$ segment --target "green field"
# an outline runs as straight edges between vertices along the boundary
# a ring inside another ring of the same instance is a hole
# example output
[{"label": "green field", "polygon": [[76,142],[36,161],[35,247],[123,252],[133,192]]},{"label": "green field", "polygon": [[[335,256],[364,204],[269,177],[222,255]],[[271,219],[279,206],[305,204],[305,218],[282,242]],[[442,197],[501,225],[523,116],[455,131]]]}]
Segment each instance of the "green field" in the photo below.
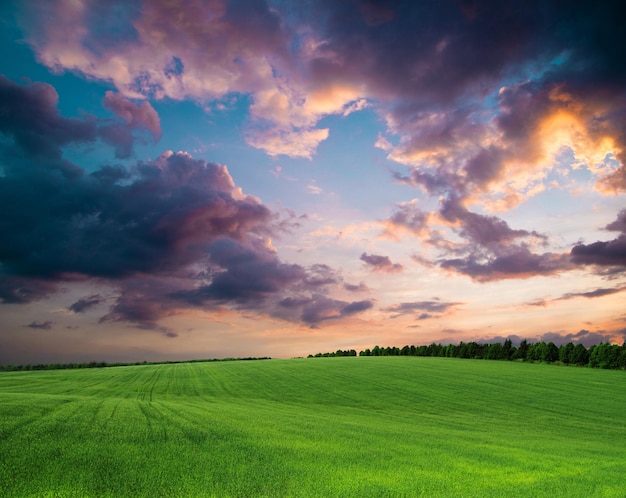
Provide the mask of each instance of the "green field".
[{"label": "green field", "polygon": [[0,373],[0,496],[135,496],[158,497],[199,496],[237,497],[284,496],[439,496],[626,497],[626,372],[511,362],[407,357],[361,357],[151,365],[75,370]]}]

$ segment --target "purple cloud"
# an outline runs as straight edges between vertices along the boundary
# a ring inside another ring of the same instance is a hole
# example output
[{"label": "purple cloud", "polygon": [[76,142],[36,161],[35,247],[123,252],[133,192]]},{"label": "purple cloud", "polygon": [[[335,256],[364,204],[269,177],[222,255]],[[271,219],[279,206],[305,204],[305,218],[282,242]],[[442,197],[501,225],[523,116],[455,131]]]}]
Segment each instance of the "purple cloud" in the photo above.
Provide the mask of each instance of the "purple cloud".
[{"label": "purple cloud", "polygon": [[97,137],[96,120],[91,118],[64,118],[57,112],[58,94],[52,86],[44,83],[33,83],[26,86],[18,85],[0,74],[0,101],[3,111],[0,115],[0,133],[12,138],[14,142],[13,146],[4,146],[12,155],[12,161],[5,161],[3,168],[17,175],[22,169],[23,160],[32,160],[32,168],[43,159],[46,166],[59,170],[66,178],[82,174],[82,170],[62,157],[61,148],[70,143],[86,143],[95,141]]},{"label": "purple cloud", "polygon": [[37,329],[48,330],[52,329],[53,323],[54,322],[48,321],[41,322],[37,321],[34,321],[26,325],[26,327]]},{"label": "purple cloud", "polygon": [[369,255],[366,253],[361,253],[360,260],[370,267],[375,271],[378,271],[392,273],[399,272],[403,270],[403,265],[396,263],[397,264],[392,263],[388,256],[379,255],[373,254]]},{"label": "purple cloud", "polygon": [[[314,264],[308,267],[281,262],[268,240],[290,225],[255,198],[244,194],[234,182],[225,166],[195,159],[187,153],[166,152],[155,160],[140,162],[131,167],[105,166],[89,174],[77,165],[72,165],[72,175],[58,173],[41,165],[64,163],[60,146],[96,138],[90,122],[63,119],[56,110],[56,92],[48,85],[34,84],[24,88],[0,78],[0,99],[12,99],[9,115],[20,117],[20,103],[34,102],[31,116],[21,121],[0,120],[0,131],[14,137],[17,145],[25,149],[18,169],[9,159],[0,183],[0,258],[1,267],[0,296],[3,302],[22,303],[39,299],[55,291],[59,283],[68,280],[102,279],[118,290],[118,296],[102,322],[125,321],[170,335],[174,333],[157,322],[192,307],[212,309],[222,306],[243,310],[253,310],[280,318],[314,324],[359,313],[371,307],[370,301],[349,302],[325,297],[329,289],[342,283],[340,274],[326,264]],[[80,298],[68,308],[75,313],[83,312],[104,301],[98,294]],[[61,130],[46,137],[43,128],[28,132],[28,125],[38,119],[46,120]],[[109,95],[110,105],[138,111]],[[34,149],[25,150],[29,133],[36,138]],[[284,306],[291,295],[301,300],[299,306]]]},{"label": "purple cloud", "polygon": [[594,265],[602,267],[611,266],[621,269],[626,269],[626,210],[622,210],[615,221],[607,225],[605,229],[611,231],[617,231],[622,233],[618,237],[610,241],[599,241],[589,244],[578,244],[571,249],[571,256],[574,263],[582,265]]},{"label": "purple cloud", "polygon": [[449,270],[468,276],[478,282],[486,282],[514,278],[528,278],[540,275],[546,276],[556,274],[572,268],[567,255],[550,253],[536,254],[524,247],[513,247],[510,251],[486,257],[479,255],[472,254],[464,258],[443,259],[438,262],[442,269]]},{"label": "purple cloud", "polygon": [[392,318],[407,314],[417,314],[419,320],[430,318],[435,314],[439,315],[447,312],[457,306],[463,304],[458,302],[447,302],[434,298],[433,300],[410,302],[401,303],[384,308],[383,311],[393,313]]},{"label": "purple cloud", "polygon": [[161,138],[162,133],[159,116],[149,102],[145,101],[138,106],[118,93],[107,91],[103,100],[104,106],[122,118],[131,129],[144,128],[150,131],[156,142]]},{"label": "purple cloud", "polygon": [[578,332],[566,334],[554,332],[547,332],[539,336],[538,340],[545,342],[552,342],[558,346],[572,342],[575,344],[582,344],[588,348],[593,345],[601,343],[610,343],[612,338],[614,337],[614,334],[609,334],[605,332],[593,332],[583,329]]},{"label": "purple cloud", "polygon": [[348,291],[351,292],[368,292],[370,289],[362,282],[357,285],[355,284],[344,283],[343,288]]},{"label": "purple cloud", "polygon": [[69,306],[67,309],[75,313],[81,313],[86,311],[91,308],[106,301],[102,296],[98,294],[87,296],[81,298],[77,301]]},{"label": "purple cloud", "polygon": [[373,307],[373,302],[369,300],[365,300],[352,302],[347,302],[339,300],[331,299],[319,294],[315,294],[310,297],[288,297],[280,301],[280,305],[290,314],[295,312],[299,314],[301,320],[313,327],[317,327],[322,322],[344,318],[367,310]]}]

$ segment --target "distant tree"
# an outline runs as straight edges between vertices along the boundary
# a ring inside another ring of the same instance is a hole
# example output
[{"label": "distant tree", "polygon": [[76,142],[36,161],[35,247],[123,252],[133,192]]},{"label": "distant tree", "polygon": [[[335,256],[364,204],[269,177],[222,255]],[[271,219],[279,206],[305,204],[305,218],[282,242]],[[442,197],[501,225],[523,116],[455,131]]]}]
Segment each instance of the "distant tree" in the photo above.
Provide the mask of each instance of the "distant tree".
[{"label": "distant tree", "polygon": [[579,344],[575,345],[570,358],[570,362],[579,366],[583,366],[588,364],[589,360],[588,352],[586,348],[583,344],[579,343]]},{"label": "distant tree", "polygon": [[529,346],[527,355],[527,359],[531,361],[541,361],[545,355],[546,346],[547,346],[545,342],[542,341],[537,343],[531,344]]},{"label": "distant tree", "polygon": [[548,342],[550,343],[546,344],[542,351],[542,355],[541,360],[545,362],[553,362],[558,361],[559,357],[559,353],[558,348],[553,342]]},{"label": "distant tree", "polygon": [[489,345],[485,358],[495,360],[500,360],[505,359],[505,352],[503,347],[501,343],[494,343]]},{"label": "distant tree", "polygon": [[562,363],[567,364],[571,364],[575,347],[573,343],[569,342],[568,344],[562,345],[559,349],[559,359]]},{"label": "distant tree", "polygon": [[520,359],[525,360],[527,359],[528,349],[529,349],[529,345],[526,339],[525,339],[523,340],[522,340],[518,349],[518,355]]},{"label": "distant tree", "polygon": [[512,354],[513,347],[512,342],[509,338],[507,338],[504,343],[502,348],[503,350],[504,359],[508,359],[507,360],[511,358]]},{"label": "distant tree", "polygon": [[594,368],[613,369],[619,368],[620,351],[621,349],[619,346],[608,343],[601,343],[589,349],[589,365]]},{"label": "distant tree", "polygon": [[626,341],[625,341],[620,348],[620,350],[618,360],[618,367],[622,369],[626,369]]}]

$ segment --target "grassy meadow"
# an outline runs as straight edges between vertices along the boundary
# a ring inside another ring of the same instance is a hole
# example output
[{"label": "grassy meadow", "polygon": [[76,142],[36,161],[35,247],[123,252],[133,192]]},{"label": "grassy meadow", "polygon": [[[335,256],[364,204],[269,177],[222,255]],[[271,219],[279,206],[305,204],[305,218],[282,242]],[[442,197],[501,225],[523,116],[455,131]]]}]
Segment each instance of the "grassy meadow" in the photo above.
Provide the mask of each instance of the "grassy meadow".
[{"label": "grassy meadow", "polygon": [[187,496],[246,497],[314,496],[333,497],[435,496],[450,497],[526,496],[539,497],[626,497],[626,372],[512,362],[406,357],[361,357],[148,365],[91,369],[0,373],[0,497],[67,497],[180,497]]}]

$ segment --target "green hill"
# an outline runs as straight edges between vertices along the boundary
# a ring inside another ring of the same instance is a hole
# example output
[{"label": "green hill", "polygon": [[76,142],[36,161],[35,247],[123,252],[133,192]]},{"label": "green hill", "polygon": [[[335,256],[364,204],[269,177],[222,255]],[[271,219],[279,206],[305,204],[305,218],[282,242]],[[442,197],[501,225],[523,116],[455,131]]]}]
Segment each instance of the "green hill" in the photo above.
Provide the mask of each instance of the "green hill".
[{"label": "green hill", "polygon": [[168,496],[360,496],[475,496],[626,497],[626,372],[536,364],[413,357],[360,357],[153,365],[75,370],[0,373],[0,496]]}]

